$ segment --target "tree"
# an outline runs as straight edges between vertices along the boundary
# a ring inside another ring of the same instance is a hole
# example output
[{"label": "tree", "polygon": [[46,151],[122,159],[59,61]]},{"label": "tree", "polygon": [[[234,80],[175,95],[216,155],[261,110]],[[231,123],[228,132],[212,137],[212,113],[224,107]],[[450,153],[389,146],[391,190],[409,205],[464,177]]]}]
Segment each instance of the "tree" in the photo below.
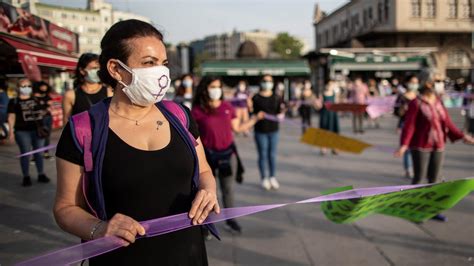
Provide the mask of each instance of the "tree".
[{"label": "tree", "polygon": [[273,51],[277,53],[283,58],[297,58],[300,56],[302,48],[303,48],[303,44],[301,41],[290,35],[286,32],[282,32],[284,33],[279,33],[275,39],[272,43],[272,47]]}]

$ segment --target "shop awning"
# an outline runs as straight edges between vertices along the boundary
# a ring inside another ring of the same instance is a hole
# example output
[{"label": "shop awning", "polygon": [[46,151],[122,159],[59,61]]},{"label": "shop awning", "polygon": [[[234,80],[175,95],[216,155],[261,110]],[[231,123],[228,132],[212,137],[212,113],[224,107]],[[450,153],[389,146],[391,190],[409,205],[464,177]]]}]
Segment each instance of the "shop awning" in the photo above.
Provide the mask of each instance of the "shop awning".
[{"label": "shop awning", "polygon": [[398,71],[421,70],[426,63],[426,56],[409,56],[411,57],[403,56],[381,56],[375,55],[369,54],[371,55],[357,55],[354,57],[330,56],[329,62],[332,69],[338,71],[344,70],[355,71]]},{"label": "shop awning", "polygon": [[73,70],[76,68],[77,60],[78,60],[75,56],[68,54],[49,50],[29,43],[5,36],[0,36],[0,39],[6,42],[15,49],[18,55],[19,62],[23,64],[37,64],[38,66],[42,66],[56,68],[63,70]]},{"label": "shop awning", "polygon": [[220,76],[259,76],[267,74],[275,76],[305,76],[310,74],[310,69],[306,61],[297,59],[293,60],[273,59],[233,59],[229,60],[212,60],[203,62],[202,67],[202,75],[205,76],[213,75]]}]

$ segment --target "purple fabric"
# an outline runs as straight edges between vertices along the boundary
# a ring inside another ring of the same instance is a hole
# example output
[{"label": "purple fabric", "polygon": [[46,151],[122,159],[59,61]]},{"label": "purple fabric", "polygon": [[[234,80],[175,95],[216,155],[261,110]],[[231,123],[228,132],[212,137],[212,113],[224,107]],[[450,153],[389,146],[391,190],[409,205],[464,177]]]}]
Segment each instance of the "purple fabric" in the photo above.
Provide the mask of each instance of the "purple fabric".
[{"label": "purple fabric", "polygon": [[[412,189],[433,185],[435,184],[423,184],[419,185],[408,185],[379,187],[355,189],[308,199],[296,202],[281,204],[262,205],[222,209],[220,214],[210,214],[204,224],[213,223],[261,212],[294,204],[315,203],[327,201],[350,199],[365,197]],[[117,237],[105,237],[59,250],[22,262],[16,265],[27,265],[31,266],[35,265],[67,265],[106,253],[119,248],[123,246],[125,242]],[[140,223],[146,228],[146,235],[138,238],[151,237],[169,233],[188,228],[193,226],[189,218],[187,213],[184,213],[146,221]]]},{"label": "purple fabric", "polygon": [[29,152],[21,154],[16,156],[18,158],[22,157],[27,156],[38,153],[53,149],[55,149],[57,145],[56,144],[52,144],[45,147],[43,147],[39,149],[33,150]]}]

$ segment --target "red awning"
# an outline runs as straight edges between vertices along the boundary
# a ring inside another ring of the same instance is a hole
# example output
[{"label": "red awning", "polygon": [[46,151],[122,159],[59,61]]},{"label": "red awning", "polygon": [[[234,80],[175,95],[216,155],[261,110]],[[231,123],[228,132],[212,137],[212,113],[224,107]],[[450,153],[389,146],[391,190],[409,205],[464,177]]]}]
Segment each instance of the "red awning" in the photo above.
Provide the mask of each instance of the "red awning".
[{"label": "red awning", "polygon": [[25,58],[29,58],[33,61],[29,61],[28,63],[34,61],[37,65],[61,69],[64,70],[75,70],[78,59],[72,55],[64,54],[28,44],[28,43],[4,36],[0,36],[0,38],[15,48],[18,54],[19,62],[23,65],[27,64],[27,62],[23,62]]}]

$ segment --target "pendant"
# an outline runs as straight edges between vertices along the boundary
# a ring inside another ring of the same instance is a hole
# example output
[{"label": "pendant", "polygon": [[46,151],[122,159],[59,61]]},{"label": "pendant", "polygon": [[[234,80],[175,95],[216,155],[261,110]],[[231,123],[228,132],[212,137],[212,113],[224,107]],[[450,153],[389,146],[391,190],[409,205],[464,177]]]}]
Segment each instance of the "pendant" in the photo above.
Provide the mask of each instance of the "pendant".
[{"label": "pendant", "polygon": [[138,120],[134,121],[137,123],[134,125],[139,126]]}]

